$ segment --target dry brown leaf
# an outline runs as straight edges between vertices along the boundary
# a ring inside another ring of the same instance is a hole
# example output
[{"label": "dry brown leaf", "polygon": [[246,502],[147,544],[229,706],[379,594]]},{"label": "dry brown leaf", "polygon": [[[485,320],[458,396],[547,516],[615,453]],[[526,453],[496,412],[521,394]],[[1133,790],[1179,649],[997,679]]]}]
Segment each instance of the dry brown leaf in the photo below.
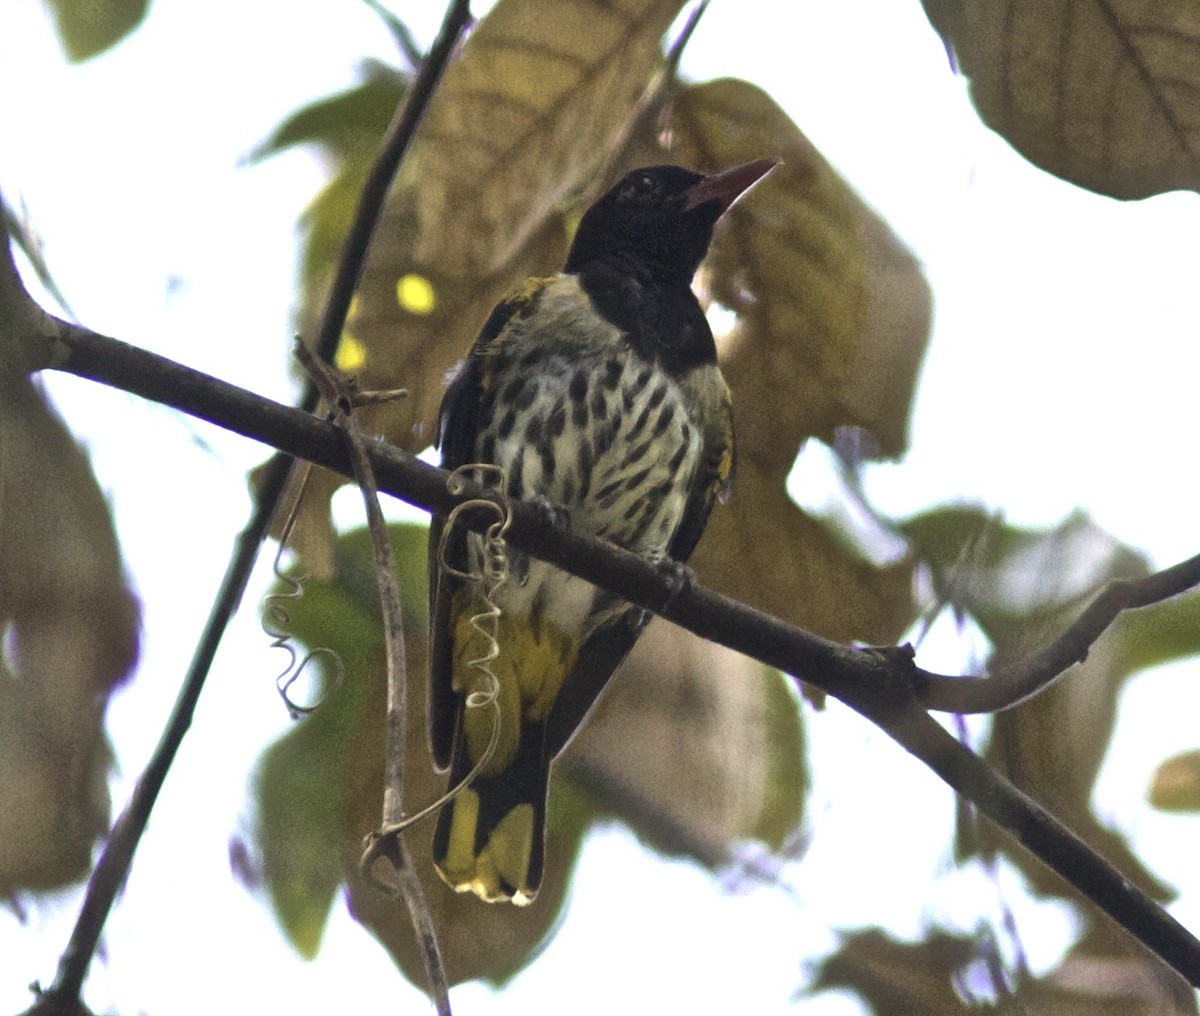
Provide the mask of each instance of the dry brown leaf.
[{"label": "dry brown leaf", "polygon": [[499,3],[468,40],[462,58],[450,66],[421,133],[421,145],[405,176],[419,184],[417,260],[472,278],[491,275],[503,268],[567,195],[591,180],[606,154],[618,144],[629,127],[632,113],[660,62],[661,38],[684,4],[681,0],[511,0]]},{"label": "dry brown leaf", "polygon": [[[1032,700],[996,716],[985,758],[989,763],[1058,818],[1128,880],[1157,901],[1165,901],[1171,893],[1146,867],[1122,835],[1100,821],[1090,806],[1092,790],[1113,729],[1119,692],[1130,673],[1122,660],[1120,631],[1122,619],[1117,620],[1115,630],[1092,646],[1087,657],[1050,688]],[[1072,950],[1071,957],[1085,963],[1106,963],[1136,969],[1142,982],[1171,981],[1174,977],[1120,926],[1026,850],[1016,848],[1011,834],[985,821],[973,825],[976,841],[988,855],[999,848],[1024,871],[1036,893],[1070,898],[1090,919],[1086,937]],[[1099,1012],[1172,1012],[1176,1009],[1153,1009],[1161,994],[1147,986],[1142,1006],[1135,1005],[1136,993],[1126,995],[1125,974],[1112,983],[1112,997]],[[991,666],[1002,667],[1004,661],[997,656]],[[1047,1011],[1078,1012],[1071,1007]],[[1064,1004],[1078,1006],[1078,996]]]},{"label": "dry brown leaf", "polygon": [[700,579],[732,597],[837,641],[864,640],[879,643],[893,642],[911,621],[911,566],[907,563],[880,569],[856,557],[832,532],[804,513],[787,494],[782,477],[751,460],[740,464],[733,497],[727,505],[716,507],[692,562]]},{"label": "dry brown leaf", "polygon": [[1035,164],[1078,185],[1118,198],[1139,198],[1175,189],[1196,189],[1200,184],[1200,64],[1195,57],[1200,43],[1200,8],[1191,0],[1085,0],[993,0],[983,3],[961,0],[924,0],[928,16],[954,53],[959,67],[971,80],[971,94],[983,120]]},{"label": "dry brown leaf", "polygon": [[1082,947],[1075,948],[1059,967],[1044,979],[1029,985],[1029,990],[1018,995],[1031,1011],[1043,1016],[1195,1016],[1198,1011],[1196,995],[1184,980],[1151,955],[1125,933],[1121,933],[1119,951],[1091,951]]},{"label": "dry brown leaf", "polygon": [[838,951],[822,963],[821,969],[810,990],[850,988],[862,995],[877,1016],[915,1016],[921,1014],[944,1016],[972,1011],[973,1007],[956,989],[952,976],[971,960],[974,951],[972,942],[941,931],[933,931],[927,940],[913,944],[898,941],[877,930],[869,930],[849,937]]},{"label": "dry brown leaf", "polygon": [[[995,944],[975,936],[956,937],[936,929],[922,942],[911,944],[893,940],[875,930],[851,936],[837,953],[824,962],[811,990],[842,987],[860,992],[877,1016],[901,1016],[991,1011],[1042,1016],[1196,1016],[1195,995],[1183,980],[1138,947],[1137,955],[1085,953],[1076,949],[1055,972],[1037,980],[1006,967]],[[1013,987],[994,983],[999,969],[1017,984]]]},{"label": "dry brown leaf", "polygon": [[914,259],[831,168],[769,96],[743,81],[725,80],[685,89],[675,96],[670,128],[674,155],[683,163],[718,168],[765,156],[781,156],[783,164],[728,216],[706,265],[713,296],[739,313],[740,321],[722,362],[734,395],[739,469],[731,504],[715,511],[694,563],[701,577],[726,593],[833,638],[892,642],[911,620],[909,565],[876,569],[857,558],[792,503],[783,486],[797,451],[810,435],[831,441],[837,428],[853,424],[872,431],[886,455],[903,451],[915,380],[927,340],[930,309],[929,289]]},{"label": "dry brown leaf", "polygon": [[745,82],[727,79],[682,90],[674,99],[671,129],[674,150],[681,158],[698,166],[721,167],[764,156],[780,156],[784,162],[730,214],[706,264],[715,298],[739,313],[742,323],[724,363],[735,389],[755,385],[753,396],[738,401],[740,453],[788,469],[799,446],[809,435],[831,441],[837,427],[854,424],[872,432],[885,455],[896,456],[904,450],[914,385],[927,342],[931,305],[929,287],[914,257],[836,173],[768,94]]},{"label": "dry brown leaf", "polygon": [[555,768],[601,798],[661,850],[692,857],[714,870],[731,863],[731,844],[756,839],[777,850],[800,825],[807,786],[803,735],[795,700],[784,678],[753,660],[658,620],[652,623],[605,692],[595,711]]},{"label": "dry brown leaf", "polygon": [[[364,346],[366,361],[357,372],[364,388],[404,387],[410,391],[407,398],[362,413],[363,427],[411,451],[420,451],[432,442],[436,417],[445,389],[446,376],[465,354],[494,305],[522,276],[554,272],[565,258],[567,237],[563,222],[557,215],[545,222],[504,273],[498,276],[469,279],[415,261],[411,248],[416,229],[412,192],[396,193],[386,211],[366,266],[362,286],[346,331]],[[431,312],[421,315],[404,310],[397,301],[397,281],[411,273],[430,280],[437,300]]]},{"label": "dry brown leaf", "polygon": [[138,611],[132,595],[126,587],[107,507],[81,451],[28,377],[0,369],[0,644],[0,796],[0,898],[22,888],[46,889],[68,884],[87,872],[95,840],[107,829],[109,801],[106,783],[110,753],[101,728],[107,696],[133,665],[138,645]]}]

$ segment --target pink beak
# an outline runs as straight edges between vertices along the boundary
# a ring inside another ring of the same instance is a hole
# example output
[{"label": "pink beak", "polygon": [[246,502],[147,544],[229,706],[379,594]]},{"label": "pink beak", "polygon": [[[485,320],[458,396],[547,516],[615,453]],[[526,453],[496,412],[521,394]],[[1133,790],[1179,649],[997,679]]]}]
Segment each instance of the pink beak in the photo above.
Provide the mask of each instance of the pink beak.
[{"label": "pink beak", "polygon": [[779,164],[779,159],[760,159],[737,166],[719,173],[706,176],[687,191],[684,208],[689,211],[697,206],[714,201],[720,203],[722,215],[747,191]]}]

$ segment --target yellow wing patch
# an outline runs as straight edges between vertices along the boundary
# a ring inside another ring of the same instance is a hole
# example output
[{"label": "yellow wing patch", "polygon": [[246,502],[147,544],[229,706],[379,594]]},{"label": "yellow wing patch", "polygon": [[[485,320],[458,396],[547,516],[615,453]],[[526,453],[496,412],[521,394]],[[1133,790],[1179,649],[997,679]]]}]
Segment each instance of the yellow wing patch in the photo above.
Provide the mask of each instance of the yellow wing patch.
[{"label": "yellow wing patch", "polygon": [[[480,772],[489,777],[504,771],[511,763],[519,745],[522,723],[545,721],[578,657],[579,639],[547,623],[533,624],[529,618],[502,612],[495,631],[499,653],[487,666],[495,677],[500,729],[494,753]],[[490,641],[471,622],[486,609],[477,593],[465,586],[454,593],[451,612],[453,631],[453,688],[461,693],[487,692],[489,684],[481,663],[491,655]],[[469,758],[477,763],[491,740],[496,711],[486,708],[466,709],[464,724]]]}]

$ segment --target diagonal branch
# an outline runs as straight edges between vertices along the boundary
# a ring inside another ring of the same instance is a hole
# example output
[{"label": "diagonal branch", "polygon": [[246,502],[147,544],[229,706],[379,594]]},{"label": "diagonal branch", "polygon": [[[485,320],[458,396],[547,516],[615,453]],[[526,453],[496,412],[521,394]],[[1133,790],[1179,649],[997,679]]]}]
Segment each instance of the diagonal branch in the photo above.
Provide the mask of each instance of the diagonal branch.
[{"label": "diagonal branch", "polygon": [[[219,642],[242,597],[258,553],[276,511],[291,468],[291,459],[276,455],[265,470],[253,514],[238,539],[168,724],[127,806],[116,821],[89,880],[82,907],[54,981],[32,1010],[78,1006],[84,979],[113,904],[126,880],[138,845],[167,774],[190,724]],[[337,273],[318,335],[317,353],[324,361],[332,360],[390,182],[409,147],[446,66],[470,18],[469,0],[451,0],[437,40],[388,130],[381,151],[361,195],[355,219],[342,250]],[[60,347],[52,340],[65,338],[75,326],[56,321],[58,328],[42,329],[30,338],[47,341],[46,362],[56,360]],[[310,382],[301,402],[310,411],[316,408],[318,393]]]},{"label": "diagonal branch", "polygon": [[[601,540],[555,527],[537,507],[516,503],[508,538],[513,545],[597,584],[693,632],[758,659],[834,695],[874,723],[1034,853],[1194,986],[1200,986],[1200,942],[1065,826],[952,737],[928,714],[919,694],[934,677],[916,669],[911,648],[857,649],[826,640],[704,587],[677,589],[671,577],[636,555]],[[340,432],[328,423],[96,333],[71,328],[59,338],[68,350],[62,369],[166,404],[347,475],[352,467]],[[446,486],[448,474],[386,444],[375,444],[368,451],[380,489],[433,512],[447,513],[464,501],[487,494],[472,488],[455,497]],[[1161,573],[1160,583],[1134,583],[1112,595],[1125,606],[1142,606],[1180,591],[1200,578],[1193,561]],[[482,530],[494,520],[490,512],[463,515],[466,525]],[[1106,604],[1084,627],[1086,635],[1105,618]],[[1057,658],[1067,666],[1078,657],[1065,649]]]}]

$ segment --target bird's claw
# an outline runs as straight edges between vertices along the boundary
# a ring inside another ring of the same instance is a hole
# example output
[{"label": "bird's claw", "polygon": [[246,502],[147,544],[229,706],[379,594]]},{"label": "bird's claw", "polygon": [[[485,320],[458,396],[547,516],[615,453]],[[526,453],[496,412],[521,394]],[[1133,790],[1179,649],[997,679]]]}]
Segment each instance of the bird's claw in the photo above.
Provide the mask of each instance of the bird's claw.
[{"label": "bird's claw", "polygon": [[556,529],[565,530],[570,528],[570,513],[568,509],[551,501],[544,494],[538,494],[528,499],[527,503],[533,508],[542,523]]},{"label": "bird's claw", "polygon": [[667,608],[681,592],[692,587],[696,584],[695,570],[688,565],[675,559],[665,552],[653,552],[643,555],[644,559],[651,564],[667,584],[668,590],[663,605],[663,609]]}]

